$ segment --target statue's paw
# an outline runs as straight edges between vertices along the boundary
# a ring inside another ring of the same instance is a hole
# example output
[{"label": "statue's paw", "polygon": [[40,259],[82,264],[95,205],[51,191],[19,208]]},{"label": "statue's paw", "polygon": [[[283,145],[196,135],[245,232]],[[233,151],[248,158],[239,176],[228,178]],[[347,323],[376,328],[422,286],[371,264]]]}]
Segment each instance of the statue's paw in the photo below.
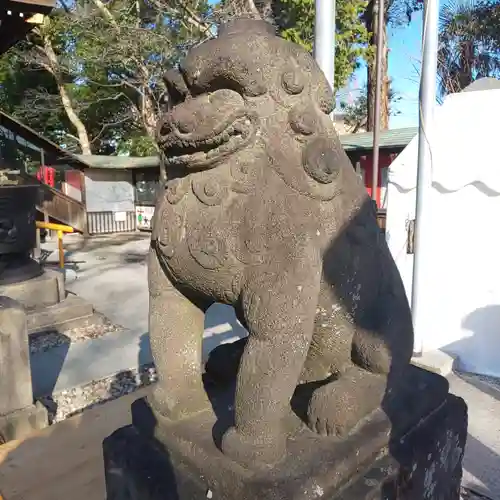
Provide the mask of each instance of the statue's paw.
[{"label": "statue's paw", "polygon": [[180,387],[176,390],[166,390],[159,381],[152,393],[152,405],[154,409],[169,420],[176,421],[185,419],[205,411],[211,408],[210,402],[206,393],[202,387],[196,388],[190,388]]},{"label": "statue's paw", "polygon": [[339,379],[329,383],[315,390],[309,404],[308,413],[308,427],[322,436],[331,436],[344,437],[365,417],[380,407],[385,391],[385,377],[374,375],[354,367]]},{"label": "statue's paw", "polygon": [[347,434],[351,425],[349,414],[349,407],[344,404],[342,400],[331,386],[333,384],[328,384],[315,390],[309,404],[308,413],[308,427],[313,431],[323,436],[334,436],[341,437]]},{"label": "statue's paw", "polygon": [[241,465],[249,469],[267,470],[272,468],[284,458],[286,449],[286,436],[282,435],[277,436],[259,435],[246,436],[237,431],[235,427],[231,427],[224,435],[222,441],[222,449],[223,453]]}]

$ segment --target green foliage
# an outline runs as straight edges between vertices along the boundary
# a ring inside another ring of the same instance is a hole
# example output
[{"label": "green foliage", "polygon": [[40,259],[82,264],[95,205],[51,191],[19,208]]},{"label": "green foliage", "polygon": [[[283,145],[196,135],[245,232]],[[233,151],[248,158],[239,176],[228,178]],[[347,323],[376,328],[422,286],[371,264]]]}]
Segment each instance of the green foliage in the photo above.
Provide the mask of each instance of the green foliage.
[{"label": "green foliage", "polygon": [[[63,106],[61,89],[67,94],[73,114],[81,121],[90,140],[92,153],[111,154],[131,151],[137,154],[152,154],[155,150],[153,136],[165,89],[161,77],[166,70],[176,64],[191,44],[198,42],[207,36],[207,19],[211,12],[206,0],[189,0],[181,2],[166,0],[115,0],[100,2],[96,0],[81,0],[65,3],[72,8],[56,9],[44,25],[35,29],[26,40],[0,58],[0,107],[47,137],[74,152],[81,152],[81,141],[73,122],[68,118],[68,108]],[[46,45],[47,40],[56,57],[55,65],[50,63]]]},{"label": "green foliage", "polygon": [[[365,85],[358,96],[352,104],[349,104],[344,101],[340,103],[340,108],[345,114],[344,122],[352,133],[356,133],[362,129],[366,129],[367,125],[368,95],[368,87]],[[402,97],[389,85],[389,116],[396,116],[400,114],[400,111],[396,109],[395,104],[401,101]]]},{"label": "green foliage", "polygon": [[442,8],[440,12],[440,40],[438,54],[439,99],[443,99],[446,94],[459,92],[475,80],[482,77],[500,77],[500,32],[498,28],[500,20],[500,2],[496,1],[472,0],[449,0]]},{"label": "green foliage", "polygon": [[[74,152],[81,152],[82,143],[74,120],[70,119],[71,111],[82,124],[94,154],[119,154],[149,155],[157,152],[154,136],[156,123],[163,109],[165,90],[161,75],[179,61],[189,47],[211,36],[214,30],[215,12],[226,9],[232,0],[224,0],[212,5],[206,0],[75,0],[56,9],[44,25],[36,28],[28,38],[0,58],[0,107],[48,138]],[[336,90],[345,85],[362,60],[371,60],[370,34],[365,14],[374,5],[367,0],[337,0],[335,83]],[[268,2],[275,22],[282,36],[312,51],[314,35],[314,0],[274,0]],[[403,13],[414,9],[422,0],[392,0],[389,19],[395,23],[404,18]],[[53,51],[55,62],[48,57],[47,42]],[[63,105],[62,90],[70,102]]]},{"label": "green foliage", "polygon": [[[338,0],[336,4],[337,11],[336,24],[335,78],[335,88],[338,89],[344,86],[354,71],[359,67],[360,59],[365,56],[369,39],[369,34],[362,19],[362,15],[367,6],[367,0]],[[315,0],[277,0],[275,4],[276,16],[275,20],[281,35],[286,39],[301,45],[307,50],[312,52],[314,39]]]}]

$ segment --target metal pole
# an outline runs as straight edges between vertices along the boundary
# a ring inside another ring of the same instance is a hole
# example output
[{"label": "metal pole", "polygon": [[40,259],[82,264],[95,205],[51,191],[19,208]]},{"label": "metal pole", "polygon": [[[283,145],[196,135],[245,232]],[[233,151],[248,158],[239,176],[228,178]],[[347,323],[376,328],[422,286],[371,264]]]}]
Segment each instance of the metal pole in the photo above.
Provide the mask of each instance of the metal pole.
[{"label": "metal pole", "polygon": [[424,308],[422,304],[425,294],[425,270],[422,265],[427,259],[432,258],[429,250],[432,243],[428,238],[428,228],[432,219],[431,197],[432,181],[432,158],[429,142],[436,99],[438,35],[439,0],[426,0],[425,4],[423,30],[422,63],[419,99],[419,131],[415,218],[414,241],[414,254],[412,288],[412,312],[415,335],[415,345],[414,350],[417,355],[422,353],[426,325]]},{"label": "metal pole", "polygon": [[376,84],[374,110],[373,146],[372,161],[372,198],[376,204],[378,189],[379,163],[379,148],[380,126],[380,106],[382,83],[382,66],[384,43],[384,30],[385,18],[384,11],[385,9],[384,0],[378,0],[377,31],[376,71]]},{"label": "metal pole", "polygon": [[335,59],[335,0],[315,0],[315,29],[314,56],[318,64],[325,75],[333,91],[334,89]]}]

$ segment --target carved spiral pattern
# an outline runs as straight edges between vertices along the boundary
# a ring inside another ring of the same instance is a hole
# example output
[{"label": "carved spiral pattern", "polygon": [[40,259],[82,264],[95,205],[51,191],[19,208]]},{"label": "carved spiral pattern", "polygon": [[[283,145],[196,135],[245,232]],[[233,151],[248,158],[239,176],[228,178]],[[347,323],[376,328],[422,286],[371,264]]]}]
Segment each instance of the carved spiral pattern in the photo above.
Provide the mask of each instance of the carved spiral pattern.
[{"label": "carved spiral pattern", "polygon": [[193,178],[192,185],[192,189],[197,198],[206,205],[211,206],[220,205],[227,195],[228,190],[225,183],[212,177],[204,177],[200,178]]},{"label": "carved spiral pattern", "polygon": [[300,94],[304,89],[304,80],[301,73],[296,69],[289,69],[283,73],[281,79],[283,87],[288,94],[295,95]]},{"label": "carved spiral pattern", "polygon": [[238,193],[247,194],[254,191],[258,182],[259,170],[263,164],[264,159],[261,159],[260,156],[254,156],[246,161],[233,161],[230,166],[230,170],[233,181],[231,187],[233,191]]},{"label": "carved spiral pattern", "polygon": [[179,203],[186,194],[188,190],[188,186],[185,179],[174,179],[171,181],[167,182],[166,187],[166,197],[168,202],[173,205]]},{"label": "carved spiral pattern", "polygon": [[[8,241],[12,242],[16,240],[18,232],[17,228],[13,220],[4,218],[5,219],[0,219],[0,241]],[[32,222],[31,220],[28,220],[28,224]]]},{"label": "carved spiral pattern", "polygon": [[194,260],[204,268],[208,270],[215,270],[221,268],[228,258],[228,249],[225,239],[221,237],[209,228],[205,227],[200,227],[192,231],[188,239],[188,245],[189,251]]},{"label": "carved spiral pattern", "polygon": [[309,105],[297,105],[290,110],[288,120],[293,131],[299,134],[306,135],[306,136],[311,135],[319,130],[319,122],[317,114],[314,111],[312,103],[307,104]]},{"label": "carved spiral pattern", "polygon": [[173,214],[171,210],[164,209],[159,220],[162,226],[158,232],[158,242],[161,249],[166,258],[171,258],[174,256],[176,248],[181,241],[182,227],[183,223],[180,214]]},{"label": "carved spiral pattern", "polygon": [[303,168],[310,177],[322,184],[330,184],[336,179],[339,174],[339,159],[335,148],[335,144],[325,138],[316,138],[309,143],[304,150],[303,155]]}]

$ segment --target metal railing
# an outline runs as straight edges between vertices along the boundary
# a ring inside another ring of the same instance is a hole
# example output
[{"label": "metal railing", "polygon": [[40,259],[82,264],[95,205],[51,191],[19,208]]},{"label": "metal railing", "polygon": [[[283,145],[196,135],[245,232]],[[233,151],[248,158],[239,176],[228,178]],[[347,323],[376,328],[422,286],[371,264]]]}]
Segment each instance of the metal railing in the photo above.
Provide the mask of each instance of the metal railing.
[{"label": "metal railing", "polygon": [[63,237],[65,233],[73,233],[74,229],[70,226],[59,224],[49,223],[38,221],[36,221],[37,234],[36,241],[36,248],[39,252],[41,249],[40,229],[43,229],[57,232],[58,243],[59,261],[59,268],[64,269],[65,264],[64,260]]}]

